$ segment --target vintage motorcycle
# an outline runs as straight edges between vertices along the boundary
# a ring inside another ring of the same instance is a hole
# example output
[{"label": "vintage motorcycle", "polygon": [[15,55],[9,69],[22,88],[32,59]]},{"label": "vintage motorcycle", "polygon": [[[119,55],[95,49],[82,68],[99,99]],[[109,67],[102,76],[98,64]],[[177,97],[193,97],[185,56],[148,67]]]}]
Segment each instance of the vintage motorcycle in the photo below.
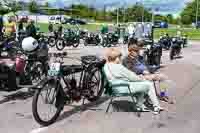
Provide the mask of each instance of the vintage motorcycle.
[{"label": "vintage motorcycle", "polygon": [[161,44],[163,49],[168,50],[170,49],[171,45],[171,38],[169,36],[165,35],[166,36],[160,36],[160,38],[158,42],[159,43]]},{"label": "vintage motorcycle", "polygon": [[[48,72],[48,77],[46,77],[36,89],[35,94],[33,98],[32,105],[32,109],[33,115],[35,119],[40,125],[47,126],[55,122],[58,117],[63,109],[65,104],[69,105],[74,102],[79,102],[82,98],[84,104],[84,99],[91,101],[95,101],[102,95],[104,88],[104,82],[102,74],[101,76],[102,69],[105,63],[105,60],[100,61],[94,56],[87,56],[81,57],[82,65],[63,65],[63,59],[66,55],[65,53],[53,54],[57,59],[50,64],[50,68]],[[50,113],[48,118],[43,118],[45,117],[44,113],[40,113],[40,106],[37,104],[43,104],[42,107],[47,107],[49,111],[44,111],[46,113]],[[39,100],[41,95],[43,97],[41,103]],[[79,74],[80,75],[76,77],[75,74]],[[61,58],[62,59],[58,59],[58,57]],[[55,111],[50,111],[52,109]]]},{"label": "vintage motorcycle", "polygon": [[66,47],[64,46],[72,46],[76,48],[77,47],[78,47],[80,43],[80,39],[79,32],[74,31],[71,29],[67,29],[66,31],[65,29],[64,35],[61,37],[57,39],[56,46],[57,50],[61,51],[62,50]]},{"label": "vintage motorcycle", "polygon": [[116,33],[106,33],[102,35],[103,40],[102,45],[104,47],[111,47],[112,45],[115,46],[118,44],[120,36],[119,38],[119,35]]},{"label": "vintage motorcycle", "polygon": [[103,43],[103,39],[101,35],[100,34],[90,33],[88,31],[88,33],[84,40],[84,44],[85,46],[92,45],[96,45],[96,46]]},{"label": "vintage motorcycle", "polygon": [[183,43],[183,41],[181,37],[173,37],[172,40],[172,44],[170,50],[169,57],[170,55],[170,60],[173,60],[175,56],[180,56]]},{"label": "vintage motorcycle", "polygon": [[42,49],[44,48],[38,49],[39,50],[35,53],[27,53],[22,50],[20,49],[22,48],[19,48],[15,50],[17,51],[15,57],[11,58],[10,57],[2,59],[0,59],[0,87],[1,89],[5,89],[9,91],[15,90],[19,88],[29,88],[33,87],[39,83],[39,82],[43,76],[47,75],[48,65],[48,55],[45,54],[49,52],[43,52],[47,50],[48,49]]},{"label": "vintage motorcycle", "polygon": [[144,53],[144,61],[145,61],[147,65],[154,66],[152,65],[157,66],[159,67],[161,63],[162,51],[162,47],[161,45],[157,43],[158,44],[150,44],[146,46],[146,49]]}]

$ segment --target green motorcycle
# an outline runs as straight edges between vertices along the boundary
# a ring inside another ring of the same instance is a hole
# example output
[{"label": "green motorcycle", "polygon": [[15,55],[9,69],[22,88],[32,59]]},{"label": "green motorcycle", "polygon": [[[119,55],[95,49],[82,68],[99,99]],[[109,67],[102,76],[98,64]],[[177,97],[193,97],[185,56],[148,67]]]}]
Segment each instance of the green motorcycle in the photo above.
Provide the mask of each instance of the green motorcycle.
[{"label": "green motorcycle", "polygon": [[63,35],[59,38],[57,39],[56,46],[57,50],[61,51],[62,50],[66,47],[64,46],[73,46],[75,48],[79,46],[80,42],[80,36],[79,31],[75,31],[69,28],[70,29],[65,30]]}]

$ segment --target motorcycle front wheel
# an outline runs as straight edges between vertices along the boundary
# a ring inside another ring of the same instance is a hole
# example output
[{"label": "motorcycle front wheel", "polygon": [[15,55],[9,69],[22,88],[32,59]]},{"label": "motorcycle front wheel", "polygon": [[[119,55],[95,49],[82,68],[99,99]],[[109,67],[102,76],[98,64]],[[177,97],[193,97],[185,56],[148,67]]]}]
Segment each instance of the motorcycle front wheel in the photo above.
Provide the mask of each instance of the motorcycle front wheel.
[{"label": "motorcycle front wheel", "polygon": [[[64,100],[61,99],[64,98],[60,95],[59,94],[60,93],[59,88],[59,84],[58,86],[56,80],[46,80],[41,89],[36,90],[35,93],[33,97],[32,106],[32,110],[33,116],[37,123],[38,123],[43,126],[47,126],[52,124],[56,121],[60,114],[63,109],[64,105]],[[59,97],[57,96],[59,95]],[[47,117],[49,118],[46,118]]]},{"label": "motorcycle front wheel", "polygon": [[56,39],[53,37],[49,37],[48,42],[50,47],[54,47],[56,44]]},{"label": "motorcycle front wheel", "polygon": [[76,42],[71,45],[75,48],[77,48],[78,47],[80,43],[80,39],[79,38],[74,41]]},{"label": "motorcycle front wheel", "polygon": [[60,39],[58,41],[57,39],[56,46],[57,50],[62,51],[65,47],[64,41]]}]

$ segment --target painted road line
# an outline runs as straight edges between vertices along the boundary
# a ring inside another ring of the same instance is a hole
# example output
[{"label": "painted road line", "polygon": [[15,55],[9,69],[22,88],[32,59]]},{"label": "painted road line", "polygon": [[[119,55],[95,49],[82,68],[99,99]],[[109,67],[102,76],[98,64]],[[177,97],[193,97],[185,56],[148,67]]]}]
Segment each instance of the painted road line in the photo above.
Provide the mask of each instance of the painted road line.
[{"label": "painted road line", "polygon": [[48,128],[49,127],[45,127],[41,128],[34,129],[29,133],[40,133],[47,130]]}]

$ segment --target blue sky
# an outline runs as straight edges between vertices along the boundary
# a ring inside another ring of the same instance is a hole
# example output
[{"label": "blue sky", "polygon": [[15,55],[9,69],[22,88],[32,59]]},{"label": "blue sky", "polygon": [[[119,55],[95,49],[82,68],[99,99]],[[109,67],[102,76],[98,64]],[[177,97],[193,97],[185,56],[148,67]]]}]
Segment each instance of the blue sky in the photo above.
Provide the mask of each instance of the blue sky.
[{"label": "blue sky", "polygon": [[[134,4],[137,2],[144,2],[144,5],[148,8],[150,8],[154,10],[157,9],[159,9],[158,13],[167,14],[167,13],[171,13],[175,15],[178,15],[184,7],[186,2],[193,1],[191,0],[36,0],[41,3],[49,2],[51,6],[55,7],[59,7],[63,8],[63,7],[71,5],[71,3],[80,3],[85,4],[92,5],[95,7],[99,8],[103,8],[104,4],[106,5],[110,5],[110,9],[111,8],[119,6],[129,6]],[[27,1],[29,0],[25,0],[23,1]]]}]

